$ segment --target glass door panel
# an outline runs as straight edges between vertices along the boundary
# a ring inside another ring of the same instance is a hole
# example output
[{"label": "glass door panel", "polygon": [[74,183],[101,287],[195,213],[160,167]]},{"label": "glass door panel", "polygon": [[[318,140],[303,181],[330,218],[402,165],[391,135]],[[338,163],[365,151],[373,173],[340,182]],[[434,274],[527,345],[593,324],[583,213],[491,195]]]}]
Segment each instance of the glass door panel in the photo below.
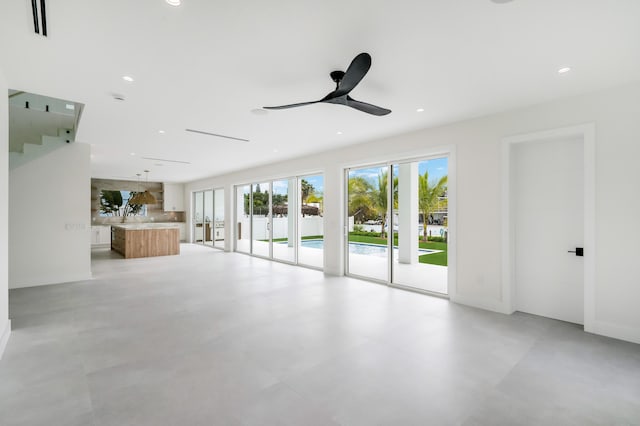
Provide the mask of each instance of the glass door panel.
[{"label": "glass door panel", "polygon": [[251,200],[252,198],[251,232],[252,238],[252,249],[251,253],[260,256],[267,257],[271,257],[270,248],[271,237],[270,208],[270,184],[267,182],[252,185]]},{"label": "glass door panel", "polygon": [[224,249],[224,240],[225,236],[224,229],[225,224],[224,219],[224,189],[214,189],[214,211],[213,234],[213,241],[214,247],[216,247]]},{"label": "glass door panel", "polygon": [[213,190],[204,191],[204,223],[203,227],[204,233],[204,244],[209,246],[213,246],[213,218],[214,204]]},{"label": "glass door panel", "polygon": [[298,248],[298,263],[318,268],[323,268],[324,264],[324,241],[323,218],[323,202],[324,178],[322,174],[302,176],[298,179],[299,199],[296,195],[296,201],[300,201],[300,207],[298,210],[298,227],[299,231]]},{"label": "glass door panel", "polygon": [[348,170],[347,177],[348,237],[346,250],[347,254],[347,270],[349,274],[382,281],[389,282],[389,252],[387,236],[389,232],[393,233],[393,222],[389,224],[389,216],[388,212],[390,195],[388,187],[389,175],[388,166],[379,166]]},{"label": "glass door panel", "polygon": [[251,209],[251,185],[245,185],[236,187],[236,227],[235,231],[236,241],[236,251],[246,253],[250,253],[251,247],[251,223],[250,219]]},{"label": "glass door panel", "polygon": [[204,225],[204,217],[203,213],[204,205],[204,196],[203,192],[195,192],[194,195],[193,223],[193,243],[203,243],[204,237],[203,227]]},{"label": "glass door panel", "polygon": [[285,180],[277,180],[272,183],[272,213],[273,235],[273,258],[293,263],[296,261],[295,248],[295,240],[296,231],[295,229],[297,191],[296,193],[296,178]]},{"label": "glass door panel", "polygon": [[447,267],[447,213],[448,209],[447,194],[448,161],[447,157],[401,164],[393,168],[398,181],[398,206],[394,215],[398,224],[397,248],[393,250],[392,283],[447,295],[448,272]]}]

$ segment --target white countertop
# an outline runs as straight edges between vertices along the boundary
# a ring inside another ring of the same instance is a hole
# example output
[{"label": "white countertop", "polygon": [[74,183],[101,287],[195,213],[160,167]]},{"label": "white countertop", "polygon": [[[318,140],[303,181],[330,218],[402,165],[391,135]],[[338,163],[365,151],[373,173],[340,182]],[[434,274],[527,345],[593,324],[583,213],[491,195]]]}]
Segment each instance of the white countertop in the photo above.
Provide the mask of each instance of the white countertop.
[{"label": "white countertop", "polygon": [[115,228],[119,228],[127,230],[134,230],[157,229],[170,229],[179,228],[181,224],[177,223],[133,223],[129,224],[111,224],[110,226]]}]

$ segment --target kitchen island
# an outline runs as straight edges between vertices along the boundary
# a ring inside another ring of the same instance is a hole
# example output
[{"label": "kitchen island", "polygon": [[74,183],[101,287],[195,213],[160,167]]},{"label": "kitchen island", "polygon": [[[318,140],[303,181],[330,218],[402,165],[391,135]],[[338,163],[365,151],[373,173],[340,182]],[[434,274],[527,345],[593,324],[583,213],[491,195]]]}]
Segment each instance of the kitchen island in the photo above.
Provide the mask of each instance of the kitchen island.
[{"label": "kitchen island", "polygon": [[139,223],[137,224],[124,224],[111,226],[111,249],[121,254],[126,258],[135,258],[159,256],[174,255],[180,254],[180,230],[178,224],[162,223]]}]

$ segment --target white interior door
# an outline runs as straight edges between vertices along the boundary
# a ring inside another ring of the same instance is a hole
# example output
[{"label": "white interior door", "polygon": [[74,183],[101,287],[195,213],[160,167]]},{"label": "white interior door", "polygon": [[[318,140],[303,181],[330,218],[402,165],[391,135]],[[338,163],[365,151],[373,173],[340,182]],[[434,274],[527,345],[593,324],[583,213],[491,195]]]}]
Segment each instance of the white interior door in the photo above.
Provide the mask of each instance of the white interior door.
[{"label": "white interior door", "polygon": [[582,139],[564,139],[539,142],[513,144],[511,158],[514,231],[516,310],[584,325],[584,258],[568,252],[584,245],[584,163]]}]

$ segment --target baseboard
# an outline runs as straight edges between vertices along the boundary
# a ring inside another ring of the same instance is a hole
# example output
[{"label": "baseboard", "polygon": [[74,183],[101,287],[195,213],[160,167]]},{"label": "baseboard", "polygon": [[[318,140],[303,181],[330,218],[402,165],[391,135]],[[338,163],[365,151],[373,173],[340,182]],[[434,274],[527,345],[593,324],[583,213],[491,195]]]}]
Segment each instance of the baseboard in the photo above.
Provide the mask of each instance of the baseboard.
[{"label": "baseboard", "polygon": [[450,300],[455,303],[491,311],[506,314],[511,314],[512,312],[506,305],[504,302],[498,300],[492,299],[470,297],[462,295],[454,295],[450,295]]},{"label": "baseboard", "polygon": [[640,329],[595,320],[590,328],[585,326],[585,332],[587,332],[604,336],[639,344],[640,344]]},{"label": "baseboard", "polygon": [[109,248],[111,245],[110,241],[109,243],[99,243],[93,244],[91,245],[91,249],[98,248]]},{"label": "baseboard", "polygon": [[0,334],[0,359],[2,359],[3,354],[9,339],[11,332],[11,320],[7,320],[6,324],[4,328]]},{"label": "baseboard", "polygon": [[16,283],[16,280],[10,277],[9,282],[9,289],[13,289],[49,285],[91,280],[93,279],[91,271],[87,273],[62,275],[52,278],[50,276],[31,278],[31,279]]}]

